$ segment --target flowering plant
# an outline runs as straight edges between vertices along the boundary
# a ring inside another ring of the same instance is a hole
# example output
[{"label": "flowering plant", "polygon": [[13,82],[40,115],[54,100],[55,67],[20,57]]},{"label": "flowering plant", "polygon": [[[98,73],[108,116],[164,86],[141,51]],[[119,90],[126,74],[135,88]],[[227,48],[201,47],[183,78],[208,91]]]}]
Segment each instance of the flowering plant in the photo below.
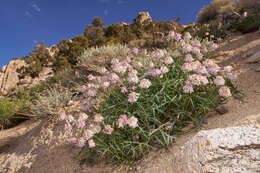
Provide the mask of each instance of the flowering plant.
[{"label": "flowering plant", "polygon": [[87,146],[103,156],[109,156],[119,161],[131,161],[139,158],[154,146],[158,145],[167,146],[173,142],[176,134],[179,130],[190,122],[198,123],[203,115],[231,96],[233,85],[231,81],[236,77],[231,66],[222,68],[213,61],[207,57],[208,53],[216,49],[217,45],[211,42],[192,39],[191,35],[187,33],[183,36],[171,32],[169,42],[173,42],[176,48],[167,50],[157,50],[150,52],[140,50],[136,48],[128,52],[127,57],[113,57],[107,67],[101,67],[98,71],[99,75],[88,75],[88,84],[82,87],[81,107],[77,114],[62,114],[60,118],[65,121],[65,131],[70,137],[69,141],[75,143],[80,147]]}]

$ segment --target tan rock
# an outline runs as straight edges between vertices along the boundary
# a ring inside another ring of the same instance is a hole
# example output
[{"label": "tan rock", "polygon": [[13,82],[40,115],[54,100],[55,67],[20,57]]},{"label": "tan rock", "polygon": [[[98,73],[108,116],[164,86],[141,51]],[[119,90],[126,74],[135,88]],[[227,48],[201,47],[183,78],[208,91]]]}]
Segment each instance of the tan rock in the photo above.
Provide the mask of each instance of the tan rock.
[{"label": "tan rock", "polygon": [[234,124],[234,126],[241,126],[246,127],[259,128],[260,130],[260,113],[257,114],[249,116],[246,118],[239,121]]},{"label": "tan rock", "polygon": [[215,129],[211,130],[201,131],[190,140],[176,153],[177,155],[174,164],[182,166],[176,166],[176,172],[189,173],[201,173],[216,172],[220,173],[233,172],[241,172],[256,173],[260,171],[260,129],[247,127],[229,127],[231,128]]},{"label": "tan rock", "polygon": [[135,22],[138,22],[142,24],[144,21],[148,21],[151,22],[152,20],[151,16],[150,16],[149,12],[139,12],[138,16],[136,17]]},{"label": "tan rock", "polygon": [[33,83],[32,82],[32,78],[29,76],[25,76],[24,78],[20,80],[19,84],[24,85]]},{"label": "tan rock", "polygon": [[249,63],[255,63],[260,61],[260,51],[256,53],[250,57],[247,61]]},{"label": "tan rock", "polygon": [[18,78],[19,73],[16,71],[26,65],[25,61],[21,59],[15,59],[11,61],[10,61],[8,65],[6,67],[2,68],[2,73],[0,75],[0,90],[3,95],[5,95],[12,90],[16,88],[19,81],[19,76]]},{"label": "tan rock", "polygon": [[32,86],[37,85],[39,82],[44,81],[48,78],[53,76],[54,73],[52,69],[47,67],[43,67],[42,71],[39,73],[39,77],[33,79],[32,84]]}]

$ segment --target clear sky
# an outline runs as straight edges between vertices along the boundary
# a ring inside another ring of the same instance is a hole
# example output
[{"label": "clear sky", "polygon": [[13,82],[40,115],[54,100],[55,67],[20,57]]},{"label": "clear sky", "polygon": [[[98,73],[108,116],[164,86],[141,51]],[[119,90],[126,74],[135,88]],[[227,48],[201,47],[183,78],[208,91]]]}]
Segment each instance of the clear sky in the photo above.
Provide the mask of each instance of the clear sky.
[{"label": "clear sky", "polygon": [[140,11],[148,11],[153,19],[167,21],[172,19],[175,17],[181,17],[180,23],[186,23],[195,22],[196,15],[202,7],[209,4],[211,0],[0,0],[0,67],[7,64],[13,57],[21,57],[29,54],[30,51],[33,50],[35,44],[40,43],[43,39],[48,47],[57,43],[64,38],[70,38],[83,33],[86,26],[92,22],[94,16],[100,16],[106,25],[122,22],[122,21],[132,23],[134,19]]}]

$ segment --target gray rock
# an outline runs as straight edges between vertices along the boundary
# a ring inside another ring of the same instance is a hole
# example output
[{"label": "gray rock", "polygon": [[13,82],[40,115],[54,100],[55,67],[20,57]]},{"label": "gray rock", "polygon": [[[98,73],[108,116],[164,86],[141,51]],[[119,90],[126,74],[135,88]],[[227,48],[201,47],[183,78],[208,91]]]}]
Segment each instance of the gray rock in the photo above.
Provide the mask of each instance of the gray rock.
[{"label": "gray rock", "polygon": [[217,110],[215,111],[222,115],[228,112],[228,110],[226,106],[222,105],[218,106],[215,110]]},{"label": "gray rock", "polygon": [[241,173],[245,172],[250,173],[255,173],[260,172],[260,129],[248,127],[232,127],[228,128],[218,129],[203,131],[201,131],[190,140],[182,147],[178,153],[177,159],[174,164],[186,162],[180,166],[176,166],[176,172],[191,173],[206,173],[210,172],[223,173],[230,173],[237,172]]},{"label": "gray rock", "polygon": [[255,63],[260,61],[260,51],[256,53],[250,57],[247,61],[249,63]]}]

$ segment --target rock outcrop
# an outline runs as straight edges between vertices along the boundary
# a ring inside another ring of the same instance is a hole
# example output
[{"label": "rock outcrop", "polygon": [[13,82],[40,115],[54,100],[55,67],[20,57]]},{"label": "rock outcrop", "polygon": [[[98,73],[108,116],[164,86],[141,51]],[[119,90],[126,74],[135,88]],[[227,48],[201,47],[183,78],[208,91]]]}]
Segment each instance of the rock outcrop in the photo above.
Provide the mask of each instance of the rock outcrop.
[{"label": "rock outcrop", "polygon": [[19,83],[19,73],[16,71],[25,66],[26,66],[26,62],[24,60],[20,59],[15,59],[11,61],[10,61],[7,66],[4,66],[0,72],[0,90],[3,95],[5,95],[9,93],[11,91],[17,88],[17,84]]},{"label": "rock outcrop", "polygon": [[144,24],[142,23],[146,22],[152,22],[152,19],[149,13],[150,12],[139,12],[138,16],[135,18],[135,22],[138,23]]},{"label": "rock outcrop", "polygon": [[229,127],[231,128],[216,129],[204,131],[201,131],[183,146],[178,153],[178,159],[175,164],[177,164],[178,160],[185,160],[185,164],[184,164],[176,170],[176,172],[191,173],[195,173],[199,172],[202,173],[215,172],[223,173],[234,172],[241,172],[253,173],[260,172],[260,129],[256,128],[246,127]]},{"label": "rock outcrop", "polygon": [[53,70],[49,67],[43,67],[43,70],[39,73],[39,77],[33,78],[30,76],[22,74],[24,70],[25,69],[26,69],[28,65],[25,61],[24,59],[14,59],[9,62],[7,66],[3,66],[1,70],[0,71],[0,96],[3,95],[7,95],[11,93],[14,91],[19,87],[30,87],[34,86],[40,82],[45,80],[50,77],[54,74]]}]

